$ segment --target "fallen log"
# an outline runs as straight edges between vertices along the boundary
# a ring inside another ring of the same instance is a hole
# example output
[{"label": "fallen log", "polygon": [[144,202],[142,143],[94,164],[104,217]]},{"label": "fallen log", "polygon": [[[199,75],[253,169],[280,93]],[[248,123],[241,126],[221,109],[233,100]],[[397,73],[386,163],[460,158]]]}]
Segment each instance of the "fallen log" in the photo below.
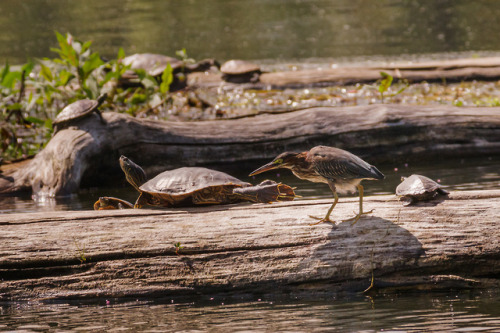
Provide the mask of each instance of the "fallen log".
[{"label": "fallen log", "polygon": [[293,70],[295,71],[280,71],[264,73],[260,76],[259,82],[241,85],[224,82],[220,74],[194,73],[188,75],[188,85],[207,88],[214,87],[237,87],[251,89],[274,89],[297,88],[336,85],[343,85],[374,82],[381,79],[381,70],[400,80],[406,80],[410,82],[433,81],[448,81],[457,82],[471,80],[498,80],[500,76],[500,57],[486,57],[484,58],[472,58],[428,61],[408,63],[408,62],[393,63],[385,65],[367,66],[349,66],[332,68]]},{"label": "fallen log", "polygon": [[59,131],[35,158],[16,169],[12,168],[0,174],[0,193],[13,193],[28,191],[47,196],[69,195],[84,187],[109,184],[123,178],[117,162],[120,155],[126,155],[143,166],[151,177],[167,169],[186,166],[255,161],[270,158],[285,150],[302,151],[319,144],[334,146],[351,151],[372,163],[431,158],[467,157],[476,155],[495,154],[500,153],[500,108],[436,106],[385,105],[371,105],[352,107],[318,107],[287,113],[221,121],[189,122],[166,122],[132,118],[128,115],[109,112],[103,114],[107,125],[102,124],[97,116],[85,118],[72,127]]},{"label": "fallen log", "polygon": [[[500,241],[498,231],[500,190],[453,192],[446,199],[404,207],[394,196],[376,196],[366,198],[365,209],[375,209],[374,213],[363,218],[353,226],[348,222],[310,226],[309,214],[320,215],[326,211],[332,200],[297,201],[275,204],[249,204],[190,208],[179,210],[145,210],[83,211],[0,215],[2,232],[0,246],[0,300],[50,300],[96,298],[193,296],[220,293],[290,293],[295,294],[361,292],[370,285],[372,270],[374,275],[374,290],[401,289],[471,288],[500,285]],[[338,220],[349,218],[357,207],[357,198],[342,198],[332,214]]]}]

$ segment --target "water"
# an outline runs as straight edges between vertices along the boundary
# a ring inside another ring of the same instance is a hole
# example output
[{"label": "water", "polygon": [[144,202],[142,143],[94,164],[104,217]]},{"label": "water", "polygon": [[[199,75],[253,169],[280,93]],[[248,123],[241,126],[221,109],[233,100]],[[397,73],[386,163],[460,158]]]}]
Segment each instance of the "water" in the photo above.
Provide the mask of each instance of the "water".
[{"label": "water", "polygon": [[0,65],[8,60],[11,64],[24,63],[30,57],[55,57],[49,48],[57,46],[54,31],[69,32],[81,40],[93,40],[94,49],[107,57],[115,57],[120,46],[129,54],[140,52],[152,52],[174,55],[176,50],[186,48],[189,55],[197,59],[212,57],[221,60],[233,58],[260,60],[269,59],[273,62],[317,58],[341,58],[427,54],[431,53],[500,51],[500,43],[496,32],[500,30],[500,3],[493,1],[423,1],[385,0],[360,2],[347,0],[330,1],[318,0],[273,1],[201,0],[168,1],[156,0],[88,0],[84,1],[62,0],[1,0],[0,8]]},{"label": "water", "polygon": [[219,297],[195,299],[187,302],[179,302],[175,300],[154,301],[136,300],[118,304],[113,300],[103,300],[95,304],[39,304],[19,303],[0,306],[0,330],[29,332],[48,331],[95,331],[164,332],[168,331],[185,332],[203,332],[207,331],[230,332],[421,332],[500,332],[500,298],[497,291],[482,291],[480,292],[458,292],[423,294],[389,294],[370,297],[354,295],[339,299],[334,297],[317,300],[301,299],[294,297],[255,297],[241,301]]},{"label": "water", "polygon": [[[387,165],[376,165],[386,175],[386,179],[382,181],[367,181],[363,182],[365,189],[365,195],[375,195],[394,194],[397,186],[401,181],[401,177],[407,177],[413,174],[422,174],[439,182],[448,190],[477,190],[500,189],[500,156],[489,156],[491,157],[450,160],[436,160],[429,164],[410,164],[403,162]],[[0,214],[26,212],[38,212],[60,210],[92,210],[94,202],[101,196],[113,196],[134,202],[138,195],[136,191],[123,178],[117,186],[83,189],[72,197],[60,198],[39,202],[34,202],[30,196],[16,197],[0,197]],[[218,165],[209,167],[228,173],[242,180],[255,184],[267,179],[272,179],[296,187],[296,194],[302,197],[295,200],[307,200],[333,197],[327,184],[304,181],[293,176],[289,170],[283,169],[271,171],[248,178],[248,173],[267,162],[262,160],[261,164],[252,163],[244,165]]]}]

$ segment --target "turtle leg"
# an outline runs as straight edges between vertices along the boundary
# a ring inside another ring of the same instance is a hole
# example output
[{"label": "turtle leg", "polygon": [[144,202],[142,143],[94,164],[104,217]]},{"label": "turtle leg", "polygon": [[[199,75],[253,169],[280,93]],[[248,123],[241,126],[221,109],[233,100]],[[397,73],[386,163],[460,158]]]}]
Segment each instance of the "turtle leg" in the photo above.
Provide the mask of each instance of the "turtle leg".
[{"label": "turtle leg", "polygon": [[147,203],[147,199],[144,193],[145,192],[141,192],[134,205],[134,209],[139,209],[143,207],[143,205]]},{"label": "turtle leg", "polygon": [[331,213],[336,205],[338,201],[338,196],[336,191],[334,191],[334,201],[330,208],[328,209],[327,213],[324,218],[321,218],[309,215],[311,216],[308,217],[319,220],[318,222],[310,224],[311,225],[316,225],[325,222],[329,222],[334,224],[336,223],[329,218]]},{"label": "turtle leg", "polygon": [[363,215],[369,214],[373,212],[373,209],[367,212],[363,212],[363,197],[364,189],[362,185],[361,184],[357,185],[357,186],[359,194],[359,212],[353,218],[345,219],[347,220],[342,220],[342,222],[345,222],[353,220],[353,223],[350,225],[354,225],[361,217]]}]

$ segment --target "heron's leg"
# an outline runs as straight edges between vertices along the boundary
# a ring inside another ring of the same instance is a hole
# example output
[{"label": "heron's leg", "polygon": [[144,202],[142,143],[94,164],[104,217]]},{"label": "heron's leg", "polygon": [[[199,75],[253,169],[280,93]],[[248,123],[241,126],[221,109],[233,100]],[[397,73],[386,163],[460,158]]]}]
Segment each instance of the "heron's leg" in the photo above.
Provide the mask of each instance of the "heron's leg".
[{"label": "heron's leg", "polygon": [[323,218],[321,218],[309,215],[310,218],[318,219],[319,221],[315,223],[309,224],[312,225],[316,225],[320,223],[327,222],[335,223],[335,222],[330,220],[330,215],[336,205],[338,201],[338,196],[336,190],[334,193],[334,201],[333,203],[327,212],[326,216]]},{"label": "heron's leg", "polygon": [[362,215],[369,214],[373,212],[373,209],[367,212],[363,212],[363,196],[364,190],[362,185],[358,185],[357,188],[358,188],[359,196],[359,213],[352,218],[341,221],[344,222],[354,220],[352,224],[353,225],[359,220]]}]

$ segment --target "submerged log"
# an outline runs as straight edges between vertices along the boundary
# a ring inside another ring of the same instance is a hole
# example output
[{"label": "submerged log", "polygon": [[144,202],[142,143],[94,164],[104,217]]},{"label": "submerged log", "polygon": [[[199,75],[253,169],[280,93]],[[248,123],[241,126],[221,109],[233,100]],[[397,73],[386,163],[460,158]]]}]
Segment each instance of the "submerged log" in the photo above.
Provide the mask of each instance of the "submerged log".
[{"label": "submerged log", "polygon": [[123,178],[117,162],[120,155],[126,155],[144,167],[150,176],[175,167],[252,161],[271,158],[286,150],[295,151],[307,150],[316,145],[329,145],[349,150],[373,163],[428,158],[466,157],[476,155],[500,153],[500,108],[435,106],[381,105],[336,108],[330,107],[320,107],[276,115],[261,115],[249,118],[220,121],[192,122],[167,122],[139,119],[116,113],[103,113],[107,124],[103,126],[96,115],[83,119],[75,126],[59,131],[36,157],[18,169],[11,169],[0,174],[0,193],[12,193],[27,191],[50,196],[66,195],[76,192],[82,186],[93,186],[105,184]]},{"label": "submerged log", "polygon": [[374,82],[381,79],[381,71],[388,73],[396,79],[413,82],[430,81],[441,81],[494,80],[500,79],[500,57],[460,59],[409,63],[404,62],[378,66],[342,67],[323,69],[310,69],[264,73],[260,77],[260,81],[256,83],[248,83],[244,85],[236,85],[224,82],[219,74],[193,73],[188,76],[188,84],[197,87],[213,87],[230,86],[258,89],[270,88],[277,89],[337,85]]},{"label": "submerged log", "polygon": [[[307,216],[324,214],[332,200],[298,201],[275,204],[251,204],[189,208],[180,210],[139,210],[60,212],[0,215],[2,233],[0,245],[0,300],[43,300],[127,297],[171,297],[203,295],[211,296],[216,293],[288,293],[297,294],[359,292],[368,287],[374,272],[374,290],[399,289],[471,288],[500,285],[500,242],[498,230],[500,195],[499,191],[454,192],[438,201],[405,207],[393,196],[378,196],[366,198],[365,209],[375,209],[374,213],[363,218],[353,226],[348,222],[310,226],[312,220]],[[338,220],[348,218],[357,207],[357,198],[342,198],[331,216]]]}]

